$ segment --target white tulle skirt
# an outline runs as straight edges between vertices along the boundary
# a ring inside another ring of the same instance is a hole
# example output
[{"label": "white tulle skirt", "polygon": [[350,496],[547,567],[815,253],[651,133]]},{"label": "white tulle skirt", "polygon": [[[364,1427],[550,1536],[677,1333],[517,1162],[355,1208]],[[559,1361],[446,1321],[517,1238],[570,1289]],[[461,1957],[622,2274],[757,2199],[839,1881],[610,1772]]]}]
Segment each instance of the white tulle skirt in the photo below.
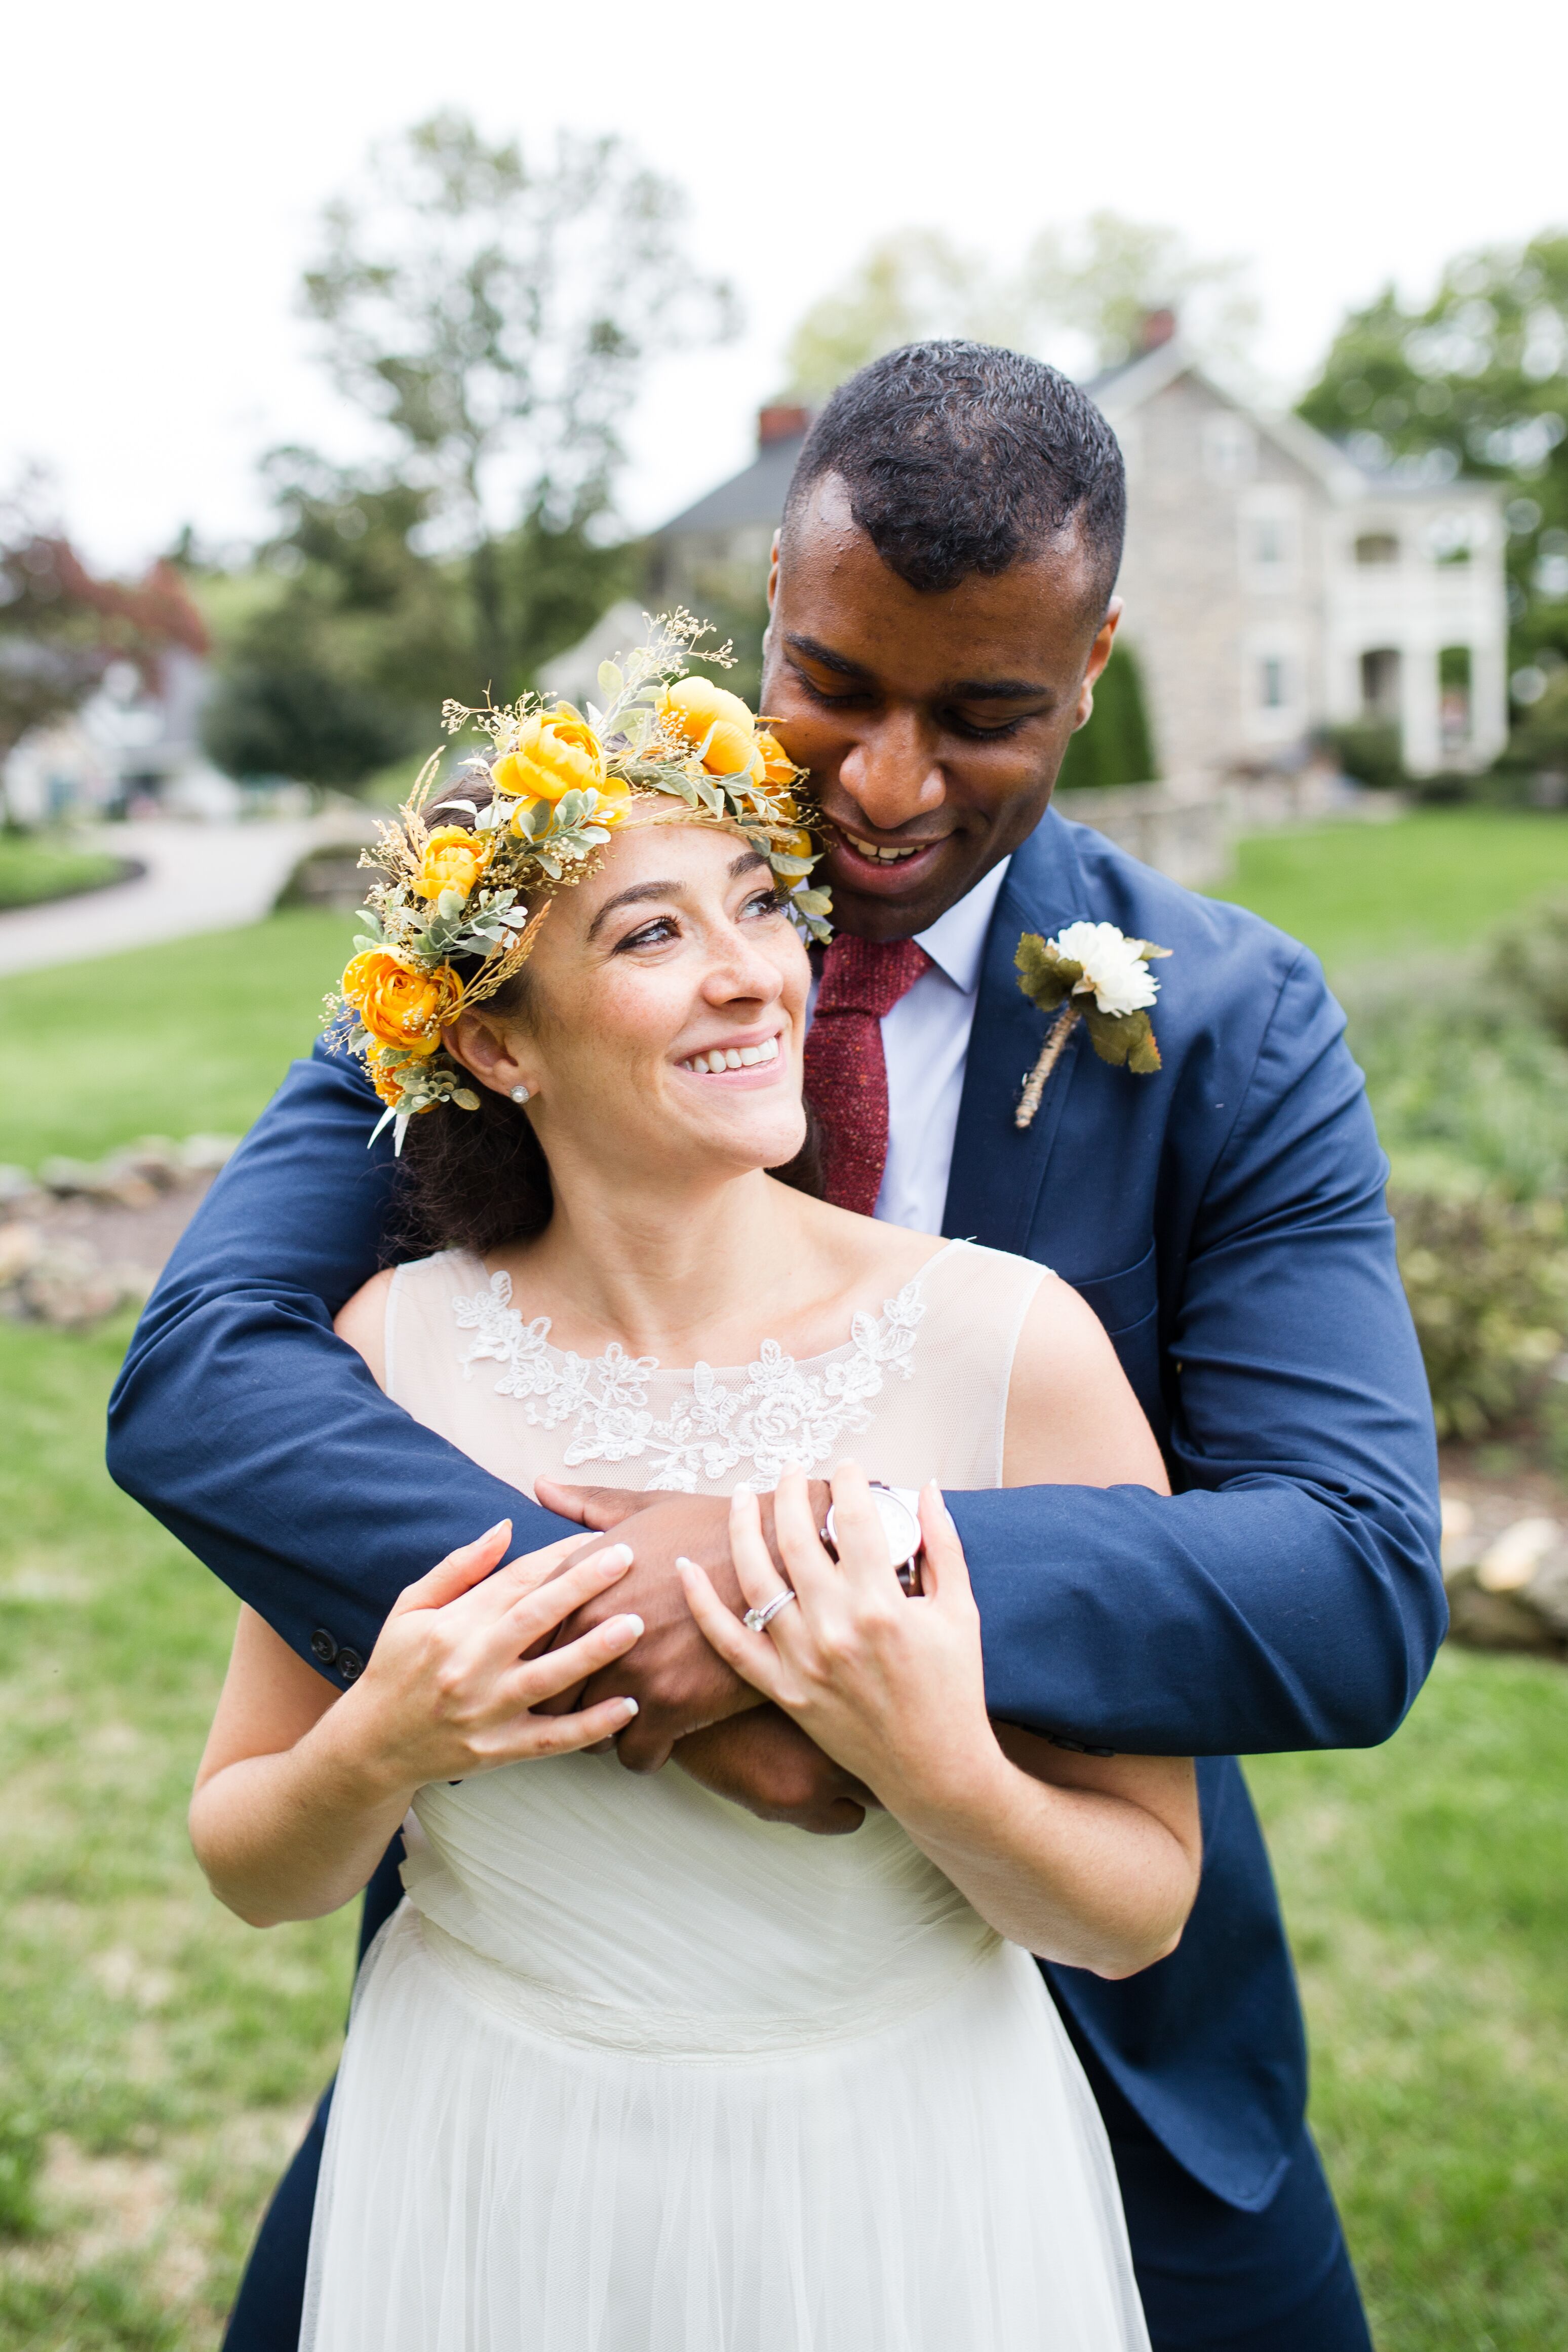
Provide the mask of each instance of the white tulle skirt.
[{"label": "white tulle skirt", "polygon": [[934,2000],[795,2046],[710,2053],[617,2045],[405,1903],[384,1932],[363,1970],[322,2164],[301,2344],[308,2352],[1143,2352],[1147,2345],[1110,2155],[1089,2090],[1033,1961],[1016,1948],[991,1943]]}]

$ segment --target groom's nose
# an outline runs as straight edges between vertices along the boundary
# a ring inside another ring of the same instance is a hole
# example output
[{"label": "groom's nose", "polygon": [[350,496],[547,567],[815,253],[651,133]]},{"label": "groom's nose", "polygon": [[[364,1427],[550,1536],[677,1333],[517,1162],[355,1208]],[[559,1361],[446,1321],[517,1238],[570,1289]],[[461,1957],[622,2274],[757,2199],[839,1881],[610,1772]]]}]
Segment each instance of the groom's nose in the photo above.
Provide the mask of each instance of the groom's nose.
[{"label": "groom's nose", "polygon": [[893,711],[876,722],[839,761],[838,784],[859,809],[870,829],[890,833],[941,805],[946,794],[946,778],[917,713]]}]

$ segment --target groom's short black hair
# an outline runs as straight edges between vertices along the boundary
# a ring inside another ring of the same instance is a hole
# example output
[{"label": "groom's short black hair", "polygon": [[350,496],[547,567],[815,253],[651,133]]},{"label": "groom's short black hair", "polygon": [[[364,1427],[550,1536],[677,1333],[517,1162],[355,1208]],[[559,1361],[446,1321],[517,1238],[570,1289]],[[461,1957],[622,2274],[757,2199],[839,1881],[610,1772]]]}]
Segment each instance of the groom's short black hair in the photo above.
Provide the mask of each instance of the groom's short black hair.
[{"label": "groom's short black hair", "polygon": [[1054,367],[1012,351],[956,338],[911,343],[868,363],[834,393],[807,433],[784,510],[785,535],[813,484],[829,473],[844,481],[854,518],[885,562],[918,592],[946,592],[972,574],[996,575],[1075,521],[1091,560],[1101,608],[1109,601],[1120,566],[1125,521],[1125,479],[1120,445],[1102,414],[1081,390]]}]

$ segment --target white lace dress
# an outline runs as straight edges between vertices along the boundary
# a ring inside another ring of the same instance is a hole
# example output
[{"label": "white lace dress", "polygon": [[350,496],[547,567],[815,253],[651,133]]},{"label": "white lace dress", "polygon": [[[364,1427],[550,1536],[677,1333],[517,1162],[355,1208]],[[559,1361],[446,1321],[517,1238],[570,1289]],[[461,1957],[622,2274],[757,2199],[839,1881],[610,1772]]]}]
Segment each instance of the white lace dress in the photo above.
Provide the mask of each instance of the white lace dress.
[{"label": "white lace dress", "polygon": [[[362,1970],[321,2172],[301,2344],[311,2352],[1143,2352],[1147,2346],[1109,2147],[1090,2094],[1037,1968],[1026,1953],[1000,1940],[888,1815],[874,1812],[854,1835],[826,1840],[760,1822],[673,1769],[639,1779],[609,1757],[574,1756],[422,1790],[410,1814],[406,1895]],[[894,1485],[996,1486],[1012,1349],[1040,1268],[959,1242],[943,1247],[896,1298],[857,1313],[843,1347],[798,1363],[767,1342],[749,1368],[673,1371],[613,1347],[591,1362],[551,1346],[548,1323],[511,1305],[508,1278],[458,1253],[400,1270],[387,1307],[387,1392],[500,1477],[525,1491],[541,1474],[711,1494],[852,1454]]]}]

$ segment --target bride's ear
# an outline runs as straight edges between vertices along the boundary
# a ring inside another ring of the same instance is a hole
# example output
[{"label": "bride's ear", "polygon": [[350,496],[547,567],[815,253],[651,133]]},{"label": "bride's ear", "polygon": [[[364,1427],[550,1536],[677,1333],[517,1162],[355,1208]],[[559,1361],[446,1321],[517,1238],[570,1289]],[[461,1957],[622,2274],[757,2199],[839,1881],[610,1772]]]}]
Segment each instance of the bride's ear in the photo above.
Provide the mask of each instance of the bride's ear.
[{"label": "bride's ear", "polygon": [[480,1013],[466,1013],[443,1034],[444,1048],[482,1086],[520,1101],[537,1089],[537,1073],[531,1064],[519,1056],[524,1043],[514,1032]]}]

